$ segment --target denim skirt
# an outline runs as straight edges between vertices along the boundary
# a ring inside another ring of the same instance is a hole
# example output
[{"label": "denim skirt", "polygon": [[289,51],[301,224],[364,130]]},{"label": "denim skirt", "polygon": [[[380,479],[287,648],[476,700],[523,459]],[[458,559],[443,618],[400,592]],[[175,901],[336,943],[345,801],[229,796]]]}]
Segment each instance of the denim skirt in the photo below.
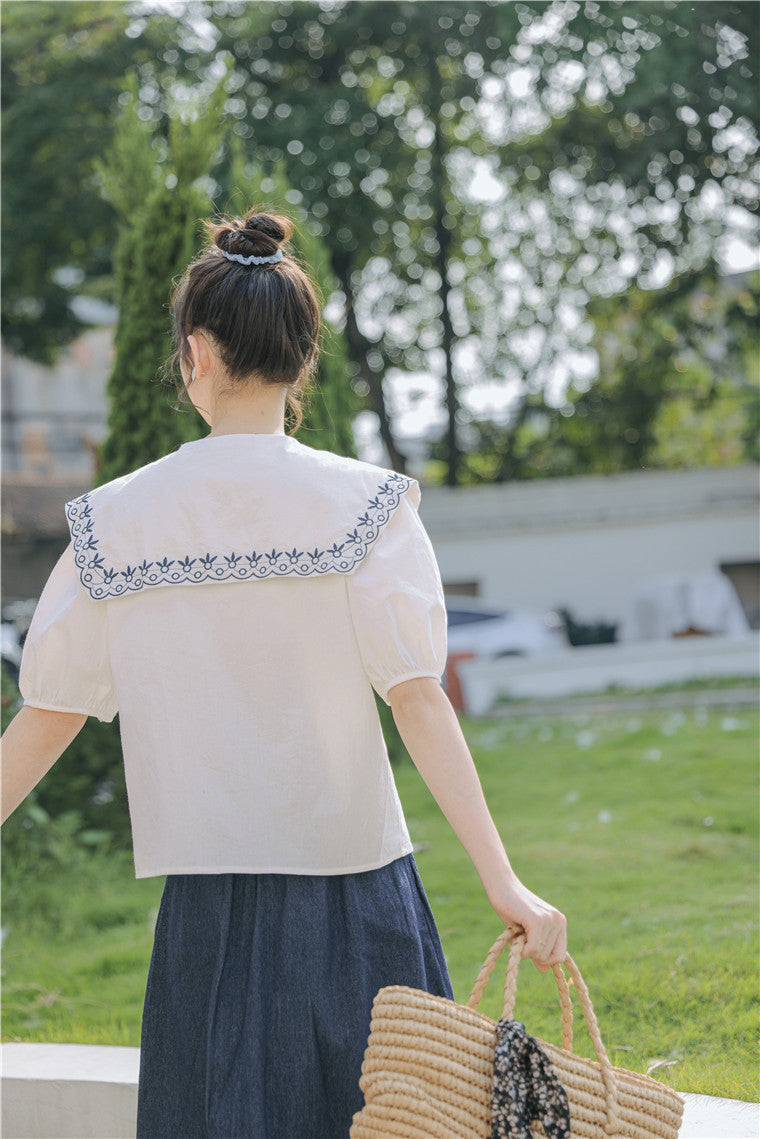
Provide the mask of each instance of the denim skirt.
[{"label": "denim skirt", "polygon": [[168,875],[158,916],[143,1015],[138,1102],[137,1139],[348,1139],[352,1117],[364,1104],[358,1082],[369,1031],[371,1005],[377,990],[388,984],[403,984],[448,997],[453,995],[440,940],[412,854],[376,870],[354,874],[314,876],[279,874],[208,874]]}]

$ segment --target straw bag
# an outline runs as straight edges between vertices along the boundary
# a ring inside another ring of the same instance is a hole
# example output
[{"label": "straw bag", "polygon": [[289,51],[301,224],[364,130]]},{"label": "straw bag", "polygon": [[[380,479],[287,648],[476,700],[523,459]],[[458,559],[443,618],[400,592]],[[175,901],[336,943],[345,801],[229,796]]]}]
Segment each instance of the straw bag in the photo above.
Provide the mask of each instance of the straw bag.
[{"label": "straw bag", "polygon": [[[404,986],[381,988],[373,1004],[370,1034],[359,1083],[367,1105],[354,1116],[349,1139],[490,1139],[496,1022],[476,1010],[489,977],[504,946],[512,939],[505,982],[503,1016],[510,1019],[514,1012],[518,968],[524,943],[522,931],[508,927],[490,949],[466,1006]],[[611,1066],[602,1041],[588,990],[570,955],[563,961],[577,990],[597,1059],[593,1062],[572,1053],[572,1006],[567,979],[560,966],[553,966],[562,1012],[562,1048],[539,1040],[568,1096],[572,1139],[600,1139],[612,1135],[627,1139],[677,1139],[684,1104],[676,1092],[648,1077]],[[530,1125],[534,1136],[545,1135],[540,1123]]]}]

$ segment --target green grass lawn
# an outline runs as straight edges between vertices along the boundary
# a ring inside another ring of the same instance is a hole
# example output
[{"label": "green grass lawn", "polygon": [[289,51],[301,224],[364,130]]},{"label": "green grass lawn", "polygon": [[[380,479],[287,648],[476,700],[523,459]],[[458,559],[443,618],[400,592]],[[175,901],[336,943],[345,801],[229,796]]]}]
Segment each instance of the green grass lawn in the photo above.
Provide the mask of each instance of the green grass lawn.
[{"label": "green grass lawn", "polygon": [[[654,1064],[657,1077],[683,1091],[758,1100],[756,1049],[757,1021],[757,722],[751,711],[697,708],[646,713],[463,722],[489,801],[518,873],[531,888],[564,909],[569,919],[570,949],[585,976],[613,1063],[642,1072]],[[162,879],[134,881],[130,855],[82,855],[60,866],[4,865],[3,1040],[138,1044],[141,1006]],[[463,1002],[499,926],[469,863],[410,762],[397,767],[397,781],[413,838],[420,848],[417,859],[442,935],[457,998]],[[559,1017],[553,980],[526,963],[521,968],[517,1015],[534,1035],[558,1041]],[[491,1016],[500,1012],[498,986],[494,981],[481,1008]],[[578,1024],[577,1050],[591,1056],[589,1040]]]}]

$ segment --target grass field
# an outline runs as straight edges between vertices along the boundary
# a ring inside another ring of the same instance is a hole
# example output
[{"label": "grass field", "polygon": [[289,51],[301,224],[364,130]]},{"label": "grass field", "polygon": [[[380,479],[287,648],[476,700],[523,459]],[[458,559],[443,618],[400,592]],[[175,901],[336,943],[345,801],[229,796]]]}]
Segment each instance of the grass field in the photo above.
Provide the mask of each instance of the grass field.
[{"label": "grass field", "polygon": [[[613,1064],[652,1073],[681,1090],[757,1101],[757,721],[751,711],[696,708],[651,713],[463,722],[494,815],[522,880],[568,913],[571,951],[586,978]],[[138,1044],[141,1007],[161,880],[135,881],[129,854],[73,855],[65,867],[4,865],[3,1040]],[[410,762],[397,768],[397,782],[418,853],[417,859],[441,932],[458,1001],[465,1000],[482,960],[500,928],[470,865]],[[517,1015],[534,1035],[557,1041],[560,1019],[552,980],[527,963],[521,968]],[[490,1015],[499,1015],[498,984],[492,984],[481,1008]],[[590,1043],[578,1025],[577,1050],[590,1056]]]}]

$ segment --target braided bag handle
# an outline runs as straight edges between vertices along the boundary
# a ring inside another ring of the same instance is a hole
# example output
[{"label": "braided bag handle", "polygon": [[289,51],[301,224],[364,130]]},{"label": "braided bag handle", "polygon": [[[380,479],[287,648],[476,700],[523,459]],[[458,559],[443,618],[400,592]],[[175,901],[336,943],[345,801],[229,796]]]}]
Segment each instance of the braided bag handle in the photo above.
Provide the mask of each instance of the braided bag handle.
[{"label": "braided bag handle", "polygon": [[[478,1005],[501,952],[507,943],[511,942],[505,980],[502,1017],[509,1018],[513,1017],[516,1000],[517,974],[526,938],[522,928],[508,925],[493,944],[477,977],[466,1006],[474,1010]],[[562,963],[567,969],[578,993],[589,1033],[599,1065],[605,1091],[606,1122],[605,1131],[612,1136],[619,1129],[617,1087],[613,1069],[603,1043],[588,989],[578,968],[568,953]],[[572,1053],[573,1035],[573,1014],[569,986],[561,965],[554,965],[552,969],[558,989],[562,1014],[562,1048]]]}]

